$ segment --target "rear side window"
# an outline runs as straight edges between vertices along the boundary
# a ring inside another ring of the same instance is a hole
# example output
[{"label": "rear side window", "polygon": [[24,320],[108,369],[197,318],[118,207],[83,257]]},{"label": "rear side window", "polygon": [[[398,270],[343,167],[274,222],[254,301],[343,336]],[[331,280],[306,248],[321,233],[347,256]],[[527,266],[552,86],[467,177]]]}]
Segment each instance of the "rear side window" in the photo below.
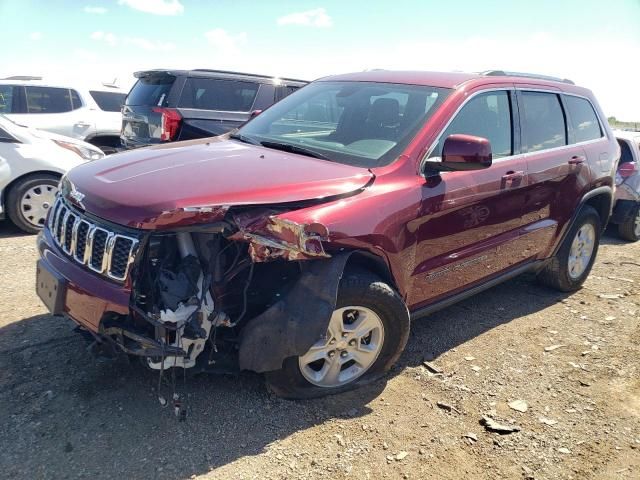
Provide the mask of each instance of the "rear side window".
[{"label": "rear side window", "polygon": [[557,94],[537,92],[522,92],[523,114],[523,152],[533,152],[567,145],[567,134],[564,113]]},{"label": "rear side window", "polygon": [[111,112],[119,112],[121,109],[121,107],[124,103],[126,96],[125,94],[113,92],[95,91],[90,91],[89,93],[96,103],[101,110]]},{"label": "rear side window", "polygon": [[48,87],[41,87],[25,86],[27,109],[27,113],[34,114],[40,114],[63,113],[73,110],[70,91],[69,89]]},{"label": "rear side window", "polygon": [[231,111],[247,112],[251,110],[259,87],[258,83],[230,80],[221,80],[202,78],[188,78],[185,84],[180,98],[179,107],[210,110]]},{"label": "rear side window", "polygon": [[575,143],[597,139],[603,136],[597,116],[590,102],[583,98],[566,95],[564,99],[573,133]]},{"label": "rear side window", "polygon": [[619,164],[633,162],[633,157],[629,144],[625,141],[620,139],[616,139],[621,149],[621,156],[619,162]]},{"label": "rear side window", "polygon": [[276,100],[278,101],[286,97],[297,90],[298,90],[299,87],[295,86],[281,86],[277,88]]},{"label": "rear side window", "polygon": [[163,75],[159,76],[149,76],[140,78],[133,87],[126,98],[125,104],[135,106],[158,106],[162,107],[167,105],[169,93],[176,77],[168,75]]},{"label": "rear side window", "polygon": [[438,144],[432,153],[432,157],[440,157],[442,153],[442,147],[447,137],[454,134],[466,134],[485,138],[490,141],[493,159],[509,156],[513,154],[512,139],[511,105],[509,93],[505,91],[495,91],[481,94],[473,98],[463,107],[440,137]]},{"label": "rear side window", "polygon": [[71,90],[70,93],[71,94],[71,98],[72,106],[74,110],[79,108],[82,107],[82,102],[76,90]]},{"label": "rear side window", "polygon": [[14,106],[15,99],[14,94],[14,87],[10,85],[0,85],[0,113],[11,113],[15,111]]}]

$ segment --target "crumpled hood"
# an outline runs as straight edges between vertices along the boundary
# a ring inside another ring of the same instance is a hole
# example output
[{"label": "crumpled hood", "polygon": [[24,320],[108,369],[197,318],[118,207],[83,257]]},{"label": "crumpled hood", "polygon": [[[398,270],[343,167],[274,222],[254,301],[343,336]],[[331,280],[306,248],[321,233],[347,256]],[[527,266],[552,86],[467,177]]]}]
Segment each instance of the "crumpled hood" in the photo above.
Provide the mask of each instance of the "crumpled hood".
[{"label": "crumpled hood", "polygon": [[[197,207],[227,207],[237,205],[259,205],[292,202],[345,194],[360,189],[372,179],[373,174],[366,169],[245,144],[231,140],[216,138],[170,144],[161,147],[140,149],[110,156],[72,169],[66,176],[70,184],[79,193],[67,198],[77,203],[77,198],[86,211],[111,222],[136,228],[156,229],[205,221],[194,214],[191,219],[177,213]],[[213,221],[213,213],[224,210],[215,208],[207,220]]]}]

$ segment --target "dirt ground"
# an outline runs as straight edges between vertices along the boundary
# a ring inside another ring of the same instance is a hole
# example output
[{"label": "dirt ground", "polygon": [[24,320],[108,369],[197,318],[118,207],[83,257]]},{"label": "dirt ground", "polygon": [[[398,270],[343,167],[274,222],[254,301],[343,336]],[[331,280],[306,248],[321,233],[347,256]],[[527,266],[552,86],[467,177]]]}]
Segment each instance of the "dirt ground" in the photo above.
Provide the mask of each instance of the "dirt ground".
[{"label": "dirt ground", "polygon": [[[595,268],[582,291],[566,296],[539,286],[525,275],[413,324],[408,346],[396,368],[381,382],[350,394],[303,402],[284,401],[268,394],[259,375],[195,377],[178,388],[186,397],[188,418],[179,423],[170,408],[161,408],[155,390],[158,377],[133,365],[96,363],[86,350],[86,345],[68,320],[48,316],[34,292],[35,237],[23,235],[6,222],[0,222],[0,428],[0,475],[4,478],[63,478],[176,479],[417,478],[640,479],[640,244],[621,244],[611,232],[604,238]],[[489,431],[480,423],[484,415],[520,431],[502,435]]]}]

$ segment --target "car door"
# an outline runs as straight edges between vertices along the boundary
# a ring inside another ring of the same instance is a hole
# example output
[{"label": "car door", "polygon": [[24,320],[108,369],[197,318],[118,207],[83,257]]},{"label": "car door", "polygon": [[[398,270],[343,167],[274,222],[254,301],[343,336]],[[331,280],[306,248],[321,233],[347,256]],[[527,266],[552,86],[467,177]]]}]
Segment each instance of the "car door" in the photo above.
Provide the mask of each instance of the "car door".
[{"label": "car door", "polygon": [[28,86],[18,87],[24,100],[25,108],[22,113],[11,115],[11,119],[20,124],[31,127],[80,139],[84,139],[95,133],[95,125],[89,114],[88,108],[83,105],[76,91],[71,89],[54,87]]},{"label": "car door", "polygon": [[440,136],[429,157],[440,157],[443,141],[451,134],[467,134],[488,138],[492,146],[493,165],[485,170],[448,172],[428,178],[422,189],[422,202],[416,234],[418,241],[416,252],[416,267],[413,273],[413,286],[409,303],[413,309],[447,296],[528,260],[519,243],[522,209],[526,201],[527,172],[525,159],[519,153],[519,142],[517,108],[513,88],[472,93]]},{"label": "car door", "polygon": [[542,91],[524,87],[517,90],[518,103],[521,115],[522,151],[526,159],[529,176],[528,200],[524,217],[527,245],[537,250],[539,258],[546,257],[549,253],[549,249],[561,231],[569,222],[581,198],[585,186],[589,185],[591,175],[583,142],[572,142],[567,122],[568,117],[561,96],[561,92]]}]

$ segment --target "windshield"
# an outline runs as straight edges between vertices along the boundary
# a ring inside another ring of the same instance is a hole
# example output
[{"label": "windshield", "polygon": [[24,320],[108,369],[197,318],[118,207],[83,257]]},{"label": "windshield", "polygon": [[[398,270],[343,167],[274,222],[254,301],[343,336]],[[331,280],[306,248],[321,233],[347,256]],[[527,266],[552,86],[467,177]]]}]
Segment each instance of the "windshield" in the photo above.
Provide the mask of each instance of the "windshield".
[{"label": "windshield", "polygon": [[391,163],[409,143],[426,120],[433,114],[449,93],[449,89],[425,86],[363,82],[321,82],[308,85],[279,102],[241,128],[235,138],[273,148],[279,147],[294,152],[368,168],[381,166]]}]

